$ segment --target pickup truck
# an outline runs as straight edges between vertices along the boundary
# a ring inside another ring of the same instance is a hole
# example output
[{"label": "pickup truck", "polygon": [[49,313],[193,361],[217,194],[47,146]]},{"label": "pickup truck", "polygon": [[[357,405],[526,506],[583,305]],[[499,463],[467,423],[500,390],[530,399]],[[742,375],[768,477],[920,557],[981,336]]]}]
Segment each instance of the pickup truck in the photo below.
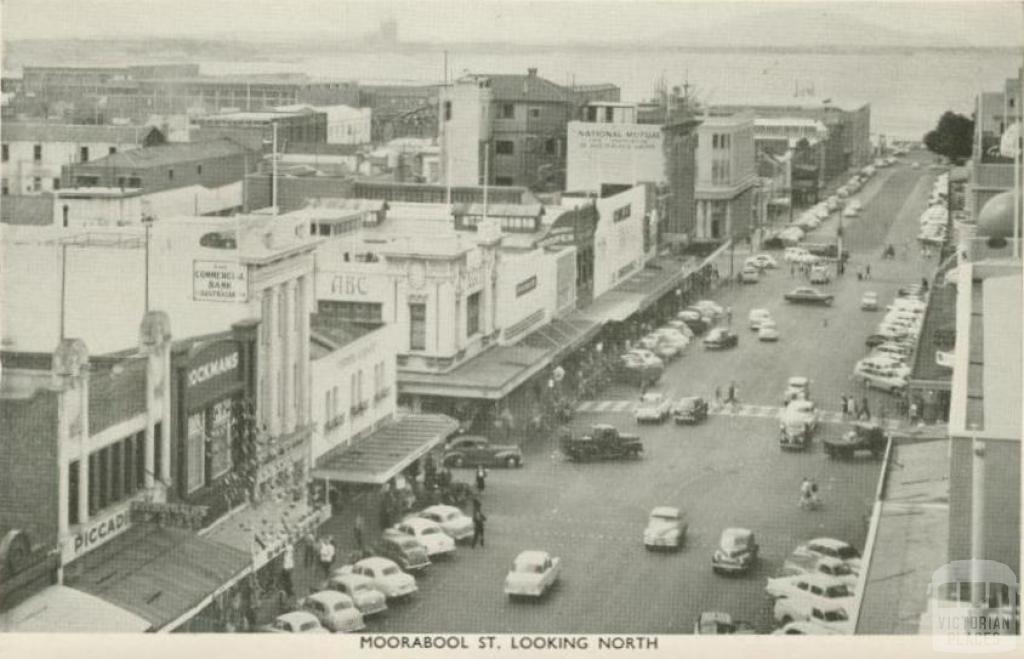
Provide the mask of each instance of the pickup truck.
[{"label": "pickup truck", "polygon": [[886,434],[880,426],[870,423],[854,423],[852,428],[840,437],[829,437],[824,440],[824,448],[828,456],[834,458],[852,458],[858,451],[869,452],[874,458],[883,458],[888,442]]},{"label": "pickup truck", "polygon": [[620,433],[614,426],[599,424],[591,427],[590,431],[580,436],[575,436],[567,430],[560,439],[560,447],[563,454],[573,461],[582,461],[625,458],[638,458],[643,450],[642,443],[638,435]]}]

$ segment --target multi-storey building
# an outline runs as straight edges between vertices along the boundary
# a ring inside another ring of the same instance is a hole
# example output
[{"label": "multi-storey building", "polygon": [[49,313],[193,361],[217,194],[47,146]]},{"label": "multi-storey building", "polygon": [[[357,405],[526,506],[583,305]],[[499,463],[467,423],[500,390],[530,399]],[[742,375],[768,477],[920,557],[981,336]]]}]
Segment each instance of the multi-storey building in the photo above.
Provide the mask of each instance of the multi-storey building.
[{"label": "multi-storey building", "polygon": [[326,143],[328,139],[328,116],[326,112],[301,109],[296,111],[271,111],[226,113],[197,117],[195,121],[198,127],[193,133],[192,139],[196,141],[206,141],[225,138],[231,139],[254,151],[266,151],[272,148],[276,128],[276,138],[278,145],[294,142],[311,144],[316,143]]},{"label": "multi-storey building", "polygon": [[749,236],[755,225],[755,187],[757,183],[754,144],[754,118],[751,113],[729,116],[706,117],[696,129],[698,137],[697,155],[696,212],[694,240],[717,240]]}]

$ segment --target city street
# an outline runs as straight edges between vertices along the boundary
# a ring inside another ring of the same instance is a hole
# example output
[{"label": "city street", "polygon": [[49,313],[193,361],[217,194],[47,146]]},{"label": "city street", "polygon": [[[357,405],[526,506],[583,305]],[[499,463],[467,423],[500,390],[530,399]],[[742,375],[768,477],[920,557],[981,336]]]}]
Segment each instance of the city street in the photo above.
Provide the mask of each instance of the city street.
[{"label": "city street", "polygon": [[[369,624],[369,632],[486,632],[691,633],[695,617],[703,610],[722,610],[753,623],[763,633],[774,627],[764,584],[798,543],[816,536],[832,536],[862,547],[879,469],[877,460],[830,461],[821,450],[820,437],[845,429],[837,414],[840,394],[865,395],[849,378],[855,361],[867,354],[863,341],[882,315],[859,310],[861,292],[873,289],[886,304],[900,284],[919,281],[926,268],[915,248],[907,250],[906,260],[880,261],[884,244],[916,246],[917,218],[925,206],[935,173],[902,165],[881,172],[857,196],[866,206],[860,218],[843,220],[852,260],[845,276],[825,288],[837,296],[833,307],[788,305],[781,294],[804,282],[782,262],[753,285],[722,287],[714,298],[733,309],[733,324],[741,340],[737,349],[709,352],[696,343],[668,368],[657,389],[674,397],[696,394],[712,400],[715,388],[736,383],[741,404],[733,411],[719,411],[698,427],[636,425],[631,412],[638,390],[617,385],[581,405],[572,424],[580,430],[600,421],[642,435],[646,451],[642,460],[579,464],[565,461],[553,440],[527,446],[527,463],[521,470],[491,470],[482,500],[488,519],[486,549],[461,547],[454,558],[434,564],[420,580],[420,594]],[[778,448],[775,414],[788,376],[810,376],[812,397],[828,415],[808,453],[784,453]],[[502,591],[504,575],[516,553],[525,549],[544,549],[563,559],[562,581],[542,602],[508,602]],[[730,525],[753,529],[761,546],[762,562],[752,573],[734,578],[713,575],[709,564],[721,530]],[[689,518],[687,545],[678,553],[650,553],[643,548],[642,533],[650,508],[659,505],[680,506]],[[759,343],[747,326],[747,313],[756,306],[770,309],[783,336],[777,344]],[[805,475],[822,486],[823,509],[811,513],[797,507],[798,486]],[[807,240],[821,242],[835,239],[835,215]],[[874,415],[894,404],[886,394],[868,393]],[[858,282],[855,272],[870,263],[873,279]],[[737,270],[748,252],[736,250]],[[719,270],[729,272],[728,252]],[[456,478],[472,480],[467,470]]]}]

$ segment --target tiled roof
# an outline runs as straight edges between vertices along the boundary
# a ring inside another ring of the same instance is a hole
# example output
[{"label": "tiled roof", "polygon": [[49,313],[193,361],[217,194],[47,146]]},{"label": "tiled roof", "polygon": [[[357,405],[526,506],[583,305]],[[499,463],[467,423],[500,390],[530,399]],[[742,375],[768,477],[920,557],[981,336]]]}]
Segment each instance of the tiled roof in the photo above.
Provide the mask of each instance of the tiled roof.
[{"label": "tiled roof", "polygon": [[200,142],[174,143],[119,152],[89,162],[78,166],[79,171],[88,167],[103,168],[120,168],[143,169],[206,160],[212,158],[243,154],[248,151],[245,147],[227,138]]},{"label": "tiled roof", "polygon": [[490,80],[494,101],[525,101],[548,102],[562,102],[568,100],[570,94],[564,87],[535,75],[509,74],[499,74],[482,76]]},{"label": "tiled roof", "polygon": [[150,126],[126,126],[74,124],[35,123],[11,122],[4,121],[0,129],[3,142],[67,143],[109,143],[113,144],[134,143],[141,144],[152,131],[159,132],[157,128]]}]

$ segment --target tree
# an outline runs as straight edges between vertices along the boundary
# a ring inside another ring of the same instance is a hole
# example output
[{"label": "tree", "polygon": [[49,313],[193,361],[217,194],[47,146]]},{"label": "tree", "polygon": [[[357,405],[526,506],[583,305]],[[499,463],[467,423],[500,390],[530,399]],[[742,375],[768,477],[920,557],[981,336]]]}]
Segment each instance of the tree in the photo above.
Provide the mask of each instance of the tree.
[{"label": "tree", "polygon": [[974,132],[974,120],[948,110],[940,118],[936,128],[926,134],[923,141],[926,147],[932,152],[938,155],[943,156],[958,164],[970,157],[972,152]]}]

